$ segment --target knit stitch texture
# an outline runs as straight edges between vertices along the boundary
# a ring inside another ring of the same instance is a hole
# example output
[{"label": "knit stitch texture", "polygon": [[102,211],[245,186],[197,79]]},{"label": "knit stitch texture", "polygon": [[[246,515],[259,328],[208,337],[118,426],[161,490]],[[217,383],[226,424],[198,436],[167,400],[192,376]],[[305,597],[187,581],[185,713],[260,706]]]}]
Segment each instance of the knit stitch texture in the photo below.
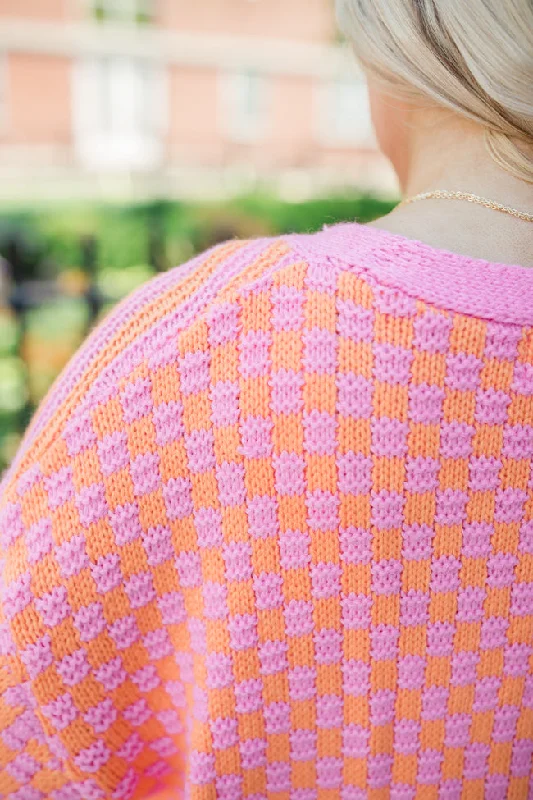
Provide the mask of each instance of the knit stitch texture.
[{"label": "knit stitch texture", "polygon": [[437,800],[527,798],[533,796],[533,271],[469,259],[371,228],[348,223],[312,235],[227,243],[148,283],[117,307],[89,338],[46,397],[2,483],[0,502],[0,800],[134,800],[154,797],[193,800]]}]

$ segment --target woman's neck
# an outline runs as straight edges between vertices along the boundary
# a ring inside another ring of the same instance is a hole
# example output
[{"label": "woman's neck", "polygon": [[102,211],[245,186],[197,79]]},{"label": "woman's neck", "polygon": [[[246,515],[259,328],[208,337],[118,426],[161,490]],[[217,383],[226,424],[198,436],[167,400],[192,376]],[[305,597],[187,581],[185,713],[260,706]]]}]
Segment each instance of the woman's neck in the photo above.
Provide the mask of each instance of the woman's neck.
[{"label": "woman's neck", "polygon": [[[440,112],[438,125],[434,113],[416,121],[413,127],[409,163],[402,180],[404,197],[412,197],[420,193],[439,189],[472,193],[507,206],[533,213],[533,185],[518,179],[501,169],[492,159],[485,144],[484,132],[475,124],[458,120],[445,112]],[[533,223],[521,221],[511,216],[463,201],[462,200],[425,200],[395,209],[391,214],[376,222],[374,226],[428,243],[432,246],[491,261],[533,266]]]},{"label": "woman's neck", "polygon": [[533,203],[533,184],[520,180],[504,170],[495,163],[488,150],[484,131],[478,124],[458,118],[450,112],[422,110],[412,114],[412,134],[410,138],[408,164],[402,187],[405,197],[439,188],[451,191],[466,191],[483,196],[502,195],[500,202],[508,205]]}]

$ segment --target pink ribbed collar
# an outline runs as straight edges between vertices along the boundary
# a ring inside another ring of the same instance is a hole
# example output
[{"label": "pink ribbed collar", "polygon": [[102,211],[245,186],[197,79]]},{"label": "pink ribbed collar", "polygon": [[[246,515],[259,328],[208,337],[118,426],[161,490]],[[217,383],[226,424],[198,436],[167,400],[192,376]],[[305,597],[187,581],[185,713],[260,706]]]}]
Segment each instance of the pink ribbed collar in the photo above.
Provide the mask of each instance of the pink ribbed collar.
[{"label": "pink ribbed collar", "polygon": [[529,326],[533,324],[533,269],[475,259],[432,247],[424,243],[379,229],[355,223],[344,223],[325,228],[315,235],[295,235],[287,237],[294,248],[308,259],[337,259],[354,268],[372,273],[383,284],[402,290],[411,296],[449,310],[495,321]]}]

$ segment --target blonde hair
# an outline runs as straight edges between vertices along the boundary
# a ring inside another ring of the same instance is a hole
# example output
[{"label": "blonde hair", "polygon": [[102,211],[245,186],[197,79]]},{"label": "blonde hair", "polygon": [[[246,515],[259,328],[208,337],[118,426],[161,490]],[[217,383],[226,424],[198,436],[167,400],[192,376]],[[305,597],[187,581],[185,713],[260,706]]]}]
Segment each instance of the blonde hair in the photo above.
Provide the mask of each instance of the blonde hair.
[{"label": "blonde hair", "polygon": [[485,127],[489,151],[499,165],[522,180],[533,182],[533,0],[336,0],[341,29],[354,46],[357,57],[369,72],[386,83],[394,91],[403,90],[408,95],[422,95],[479,123]]}]

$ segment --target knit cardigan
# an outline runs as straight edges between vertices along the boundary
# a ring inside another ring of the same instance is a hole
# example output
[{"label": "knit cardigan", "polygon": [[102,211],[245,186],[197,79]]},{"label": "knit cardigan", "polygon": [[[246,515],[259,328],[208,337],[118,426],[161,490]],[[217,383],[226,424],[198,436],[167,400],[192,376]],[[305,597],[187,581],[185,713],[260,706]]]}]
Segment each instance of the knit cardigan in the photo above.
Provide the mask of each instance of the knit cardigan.
[{"label": "knit cardigan", "polygon": [[195,800],[417,800],[533,797],[533,270],[469,259],[372,228],[346,223],[313,235],[229,242],[151,281],[119,305],[94,331],[46,397],[2,483],[0,505],[0,798],[12,800],[131,800],[156,798]]}]

